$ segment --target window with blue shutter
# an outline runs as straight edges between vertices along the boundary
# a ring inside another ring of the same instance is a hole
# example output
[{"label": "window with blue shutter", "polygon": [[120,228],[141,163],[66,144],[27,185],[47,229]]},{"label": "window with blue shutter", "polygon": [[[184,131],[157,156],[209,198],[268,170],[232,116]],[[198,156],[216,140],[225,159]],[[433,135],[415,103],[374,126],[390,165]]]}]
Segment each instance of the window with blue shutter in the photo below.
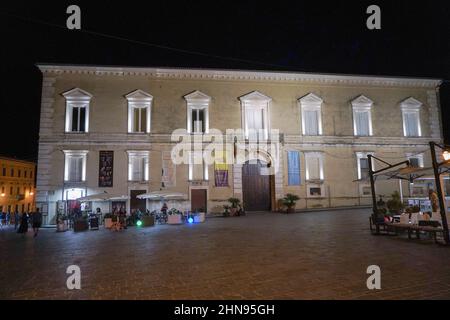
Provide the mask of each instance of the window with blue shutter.
[{"label": "window with blue shutter", "polygon": [[297,151],[288,151],[288,185],[300,185],[300,153]]}]

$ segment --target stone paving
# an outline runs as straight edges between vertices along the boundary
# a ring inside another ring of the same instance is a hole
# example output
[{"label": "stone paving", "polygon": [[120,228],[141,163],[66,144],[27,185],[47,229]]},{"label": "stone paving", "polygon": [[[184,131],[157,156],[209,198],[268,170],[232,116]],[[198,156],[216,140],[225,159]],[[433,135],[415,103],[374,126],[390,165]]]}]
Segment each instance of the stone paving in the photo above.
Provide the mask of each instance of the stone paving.
[{"label": "stone paving", "polygon": [[[372,236],[368,229],[369,209],[358,209],[290,214],[256,213],[241,217],[212,218],[202,225],[160,225],[149,228],[132,228],[117,232],[102,229],[98,231],[56,233],[54,229],[43,229],[35,240],[30,232],[23,238],[11,229],[0,229],[1,260],[0,265],[0,299],[446,299],[450,298],[450,249],[426,240],[408,240],[404,237]],[[80,265],[82,275],[81,290],[67,290],[65,269],[72,264]],[[381,267],[381,290],[375,291],[366,289],[367,267],[374,264]]]}]

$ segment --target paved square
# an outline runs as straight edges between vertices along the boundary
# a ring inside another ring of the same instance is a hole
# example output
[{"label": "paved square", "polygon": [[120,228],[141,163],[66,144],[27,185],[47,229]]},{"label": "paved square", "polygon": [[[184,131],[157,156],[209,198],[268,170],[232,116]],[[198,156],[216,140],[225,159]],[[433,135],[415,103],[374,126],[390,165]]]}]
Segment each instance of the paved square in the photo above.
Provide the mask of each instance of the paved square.
[{"label": "paved square", "polygon": [[[43,230],[37,238],[33,239],[31,232],[24,238],[10,230],[0,229],[1,260],[0,265],[0,299],[424,299],[450,299],[450,248],[438,246],[431,241],[408,240],[403,237],[372,236],[368,229],[369,208],[352,210],[314,212],[286,215],[275,213],[254,213],[243,217],[211,218],[205,224],[189,225],[162,225],[149,228],[132,228],[119,232],[104,230],[75,233],[71,232],[57,233],[52,229]],[[80,265],[82,290],[67,290],[65,269],[72,264]],[[371,291],[366,288],[367,267],[374,264],[381,267],[381,291]]]}]

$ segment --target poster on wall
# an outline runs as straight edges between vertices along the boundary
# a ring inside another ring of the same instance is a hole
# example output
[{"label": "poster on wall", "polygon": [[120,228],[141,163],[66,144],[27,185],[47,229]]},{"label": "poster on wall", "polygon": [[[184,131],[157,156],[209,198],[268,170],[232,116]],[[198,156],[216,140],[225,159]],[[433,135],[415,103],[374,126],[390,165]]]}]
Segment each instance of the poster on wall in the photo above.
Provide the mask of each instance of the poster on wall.
[{"label": "poster on wall", "polygon": [[113,158],[114,152],[112,151],[100,151],[99,154],[99,187],[113,187]]}]

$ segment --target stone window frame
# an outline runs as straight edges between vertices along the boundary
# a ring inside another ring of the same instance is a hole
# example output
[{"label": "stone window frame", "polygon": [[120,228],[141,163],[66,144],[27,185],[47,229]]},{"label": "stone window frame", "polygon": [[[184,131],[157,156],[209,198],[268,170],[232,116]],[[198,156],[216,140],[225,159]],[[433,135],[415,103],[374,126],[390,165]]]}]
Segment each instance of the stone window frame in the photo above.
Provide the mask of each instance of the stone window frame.
[{"label": "stone window frame", "polygon": [[[65,118],[65,133],[83,134],[89,132],[90,105],[93,95],[84,90],[78,88],[74,88],[62,94],[66,101]],[[73,125],[72,121],[73,107],[85,108],[85,117],[84,121],[85,131],[78,131],[80,130],[73,131],[72,129]]]}]

